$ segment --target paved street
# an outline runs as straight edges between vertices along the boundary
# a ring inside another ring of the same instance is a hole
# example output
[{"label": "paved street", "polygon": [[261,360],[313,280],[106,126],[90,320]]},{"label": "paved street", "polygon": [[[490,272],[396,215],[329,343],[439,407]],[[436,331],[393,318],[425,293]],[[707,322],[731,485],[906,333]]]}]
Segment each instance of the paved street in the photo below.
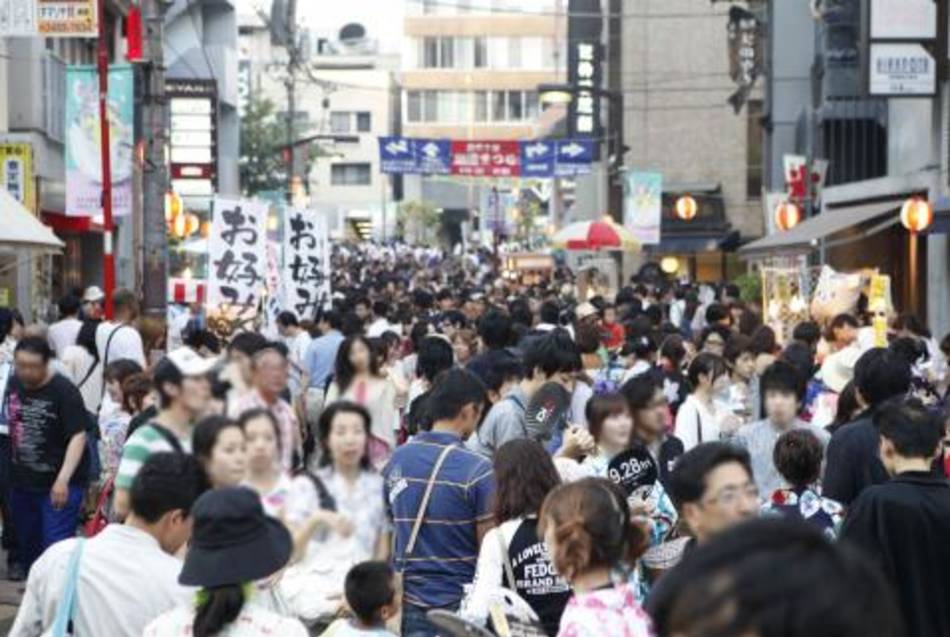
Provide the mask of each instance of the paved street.
[{"label": "paved street", "polygon": [[5,566],[2,571],[3,578],[0,581],[0,634],[5,635],[11,629],[16,613],[17,607],[22,597],[22,593],[24,582],[11,582],[6,580]]}]

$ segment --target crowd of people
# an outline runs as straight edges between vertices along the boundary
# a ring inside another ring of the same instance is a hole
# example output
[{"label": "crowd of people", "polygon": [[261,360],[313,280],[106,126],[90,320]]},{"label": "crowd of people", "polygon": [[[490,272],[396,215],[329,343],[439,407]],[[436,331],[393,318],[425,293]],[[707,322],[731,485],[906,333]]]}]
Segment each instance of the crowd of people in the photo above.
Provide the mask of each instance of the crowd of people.
[{"label": "crowd of people", "polygon": [[66,295],[52,325],[26,324],[15,310],[0,308],[0,494],[8,580],[25,580],[24,596],[11,635],[193,637],[449,635],[444,616],[506,636],[514,625],[552,636],[950,636],[950,438],[948,400],[950,336],[938,342],[912,314],[892,317],[886,347],[876,347],[870,319],[857,308],[825,323],[801,321],[782,343],[760,314],[761,303],[743,301],[735,284],[702,285],[639,274],[613,294],[579,299],[571,272],[562,268],[543,281],[503,277],[490,253],[445,255],[436,250],[366,244],[334,248],[332,300],[312,317],[286,310],[254,329],[223,335],[213,314],[193,306],[164,330],[140,316],[135,293],[118,290],[113,320],[103,318],[103,293],[96,287]]}]

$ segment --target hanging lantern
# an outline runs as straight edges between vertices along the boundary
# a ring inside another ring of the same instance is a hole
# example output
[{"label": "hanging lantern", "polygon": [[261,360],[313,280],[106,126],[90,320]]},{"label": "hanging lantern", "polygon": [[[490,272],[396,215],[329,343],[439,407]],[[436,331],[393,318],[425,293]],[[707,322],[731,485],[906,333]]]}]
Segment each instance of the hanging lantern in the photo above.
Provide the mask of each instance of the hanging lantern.
[{"label": "hanging lantern", "polygon": [[170,191],[165,194],[165,221],[170,224],[173,223],[174,219],[180,215],[182,211],[182,201],[180,196],[176,192]]},{"label": "hanging lantern", "polygon": [[923,231],[932,223],[933,217],[933,211],[930,202],[920,197],[912,197],[906,201],[902,207],[900,217],[902,223],[906,229],[913,233],[917,233]]},{"label": "hanging lantern", "polygon": [[682,195],[676,202],[675,207],[676,214],[681,220],[688,221],[695,217],[697,213],[698,207],[696,200],[689,195]]},{"label": "hanging lantern", "polygon": [[776,207],[775,214],[775,222],[777,227],[784,231],[788,230],[798,225],[801,219],[801,213],[799,208],[793,203],[785,201],[781,203]]},{"label": "hanging lantern", "polygon": [[680,265],[679,260],[674,256],[665,256],[660,262],[660,270],[669,275],[673,275],[679,271]]}]

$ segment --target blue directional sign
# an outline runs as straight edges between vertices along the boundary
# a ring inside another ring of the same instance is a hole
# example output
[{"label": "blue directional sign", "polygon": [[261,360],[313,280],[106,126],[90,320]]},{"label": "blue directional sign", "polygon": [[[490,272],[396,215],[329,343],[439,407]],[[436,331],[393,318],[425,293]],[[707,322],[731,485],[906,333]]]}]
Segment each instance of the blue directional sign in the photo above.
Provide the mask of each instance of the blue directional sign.
[{"label": "blue directional sign", "polygon": [[412,143],[416,164],[416,172],[424,174],[449,174],[451,167],[451,141],[446,139],[412,139]]},{"label": "blue directional sign", "polygon": [[594,152],[594,142],[589,140],[568,139],[557,141],[555,176],[564,177],[590,173]]},{"label": "blue directional sign", "polygon": [[521,176],[526,177],[547,178],[553,176],[554,172],[556,149],[555,141],[520,141]]},{"label": "blue directional sign", "polygon": [[414,140],[407,138],[392,136],[382,136],[378,138],[380,157],[380,170],[385,173],[416,173],[417,164],[414,152]]}]

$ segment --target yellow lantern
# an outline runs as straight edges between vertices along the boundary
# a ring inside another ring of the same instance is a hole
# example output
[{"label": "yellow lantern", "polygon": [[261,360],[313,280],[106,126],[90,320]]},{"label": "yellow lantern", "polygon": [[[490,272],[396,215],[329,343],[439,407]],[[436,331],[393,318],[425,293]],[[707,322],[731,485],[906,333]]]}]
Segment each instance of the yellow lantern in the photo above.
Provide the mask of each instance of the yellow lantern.
[{"label": "yellow lantern", "polygon": [[688,221],[695,217],[697,213],[698,207],[697,203],[694,198],[689,195],[683,195],[676,201],[675,208],[676,214],[681,220]]},{"label": "yellow lantern", "polygon": [[926,200],[920,197],[912,197],[905,202],[901,210],[901,221],[905,228],[913,233],[918,233],[926,229],[931,223],[933,219],[933,212],[931,204]]},{"label": "yellow lantern", "polygon": [[801,213],[798,207],[794,203],[788,202],[782,202],[776,207],[775,214],[775,222],[777,227],[784,231],[788,230],[796,226],[801,221]]},{"label": "yellow lantern", "polygon": [[676,274],[679,270],[680,265],[678,259],[674,256],[668,256],[661,259],[660,264],[660,269],[665,273],[669,275]]},{"label": "yellow lantern", "polygon": [[168,224],[172,223],[176,217],[180,215],[182,211],[182,201],[180,196],[173,191],[168,191],[165,196],[165,219]]}]

